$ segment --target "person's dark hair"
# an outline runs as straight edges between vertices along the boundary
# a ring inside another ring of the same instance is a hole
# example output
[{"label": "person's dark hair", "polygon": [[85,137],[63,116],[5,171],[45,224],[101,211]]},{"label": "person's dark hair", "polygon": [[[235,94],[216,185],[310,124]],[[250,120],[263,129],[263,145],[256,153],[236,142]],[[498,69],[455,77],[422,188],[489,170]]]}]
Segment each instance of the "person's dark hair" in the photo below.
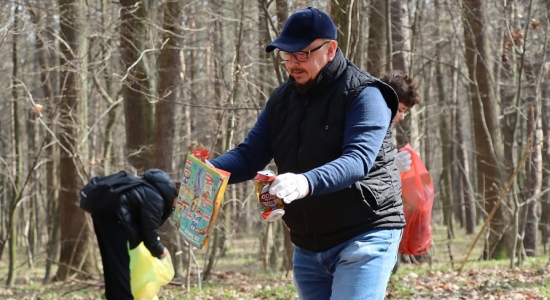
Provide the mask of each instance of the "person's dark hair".
[{"label": "person's dark hair", "polygon": [[381,76],[380,80],[385,83],[389,85],[393,88],[397,95],[400,103],[402,103],[409,108],[410,108],[419,103],[419,94],[418,89],[412,77],[402,72],[398,71],[392,71],[388,73]]}]

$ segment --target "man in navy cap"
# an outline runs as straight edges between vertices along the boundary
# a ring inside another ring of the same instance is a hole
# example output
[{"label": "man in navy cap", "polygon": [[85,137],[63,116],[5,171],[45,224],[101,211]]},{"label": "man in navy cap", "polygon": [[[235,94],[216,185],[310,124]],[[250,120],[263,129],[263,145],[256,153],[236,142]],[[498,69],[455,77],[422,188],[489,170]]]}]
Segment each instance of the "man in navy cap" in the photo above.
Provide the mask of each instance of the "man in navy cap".
[{"label": "man in navy cap", "polygon": [[345,59],[337,43],[337,28],[329,16],[315,8],[309,7],[293,13],[285,23],[281,35],[266,47],[267,52],[277,50],[289,73],[289,78],[275,90],[245,140],[235,148],[211,161],[214,166],[231,172],[230,184],[251,179],[274,158],[279,174],[271,186],[269,192],[284,200],[285,212],[283,218],[295,247],[293,260],[294,280],[300,299],[384,299],[387,283],[396,260],[397,250],[405,223],[401,198],[401,185],[398,171],[394,163],[391,123],[398,110],[398,98],[392,89]]}]

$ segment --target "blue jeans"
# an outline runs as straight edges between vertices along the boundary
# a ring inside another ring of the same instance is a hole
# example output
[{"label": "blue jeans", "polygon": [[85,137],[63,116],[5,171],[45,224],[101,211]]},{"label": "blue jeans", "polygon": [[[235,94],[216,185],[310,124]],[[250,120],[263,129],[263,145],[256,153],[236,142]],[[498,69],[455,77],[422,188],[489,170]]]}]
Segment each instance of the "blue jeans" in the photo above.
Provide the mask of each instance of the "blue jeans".
[{"label": "blue jeans", "polygon": [[300,300],[323,300],[327,299],[336,300],[381,300],[385,298],[386,287],[397,258],[397,253],[403,230],[399,228],[380,228],[359,235],[324,252],[311,252],[295,246],[293,260],[294,281]]}]

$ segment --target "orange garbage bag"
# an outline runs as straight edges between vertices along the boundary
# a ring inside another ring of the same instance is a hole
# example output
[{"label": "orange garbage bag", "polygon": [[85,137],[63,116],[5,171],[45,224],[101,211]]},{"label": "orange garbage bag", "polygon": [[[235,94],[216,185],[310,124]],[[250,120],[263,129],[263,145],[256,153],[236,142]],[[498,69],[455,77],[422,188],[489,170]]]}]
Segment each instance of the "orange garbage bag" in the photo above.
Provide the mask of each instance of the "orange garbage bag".
[{"label": "orange garbage bag", "polygon": [[412,162],[410,170],[400,174],[402,183],[402,198],[406,223],[403,233],[402,239],[399,246],[399,253],[409,255],[421,255],[426,253],[430,248],[432,241],[432,232],[430,224],[431,214],[434,198],[434,185],[431,177],[416,151],[408,144],[399,150],[406,150],[410,152]]}]

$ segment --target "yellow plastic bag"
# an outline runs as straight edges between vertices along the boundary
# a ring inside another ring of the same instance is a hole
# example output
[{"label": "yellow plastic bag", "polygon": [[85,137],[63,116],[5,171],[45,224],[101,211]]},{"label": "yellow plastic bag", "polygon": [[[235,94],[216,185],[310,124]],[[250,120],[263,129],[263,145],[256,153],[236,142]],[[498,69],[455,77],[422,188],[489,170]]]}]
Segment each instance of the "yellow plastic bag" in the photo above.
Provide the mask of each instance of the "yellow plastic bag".
[{"label": "yellow plastic bag", "polygon": [[170,254],[168,254],[165,258],[161,259],[152,256],[148,249],[144,245],[142,242],[136,248],[129,250],[130,259],[131,285],[132,294],[136,300],[154,300],[158,299],[157,295],[161,287],[169,283],[174,278],[174,270]]}]

